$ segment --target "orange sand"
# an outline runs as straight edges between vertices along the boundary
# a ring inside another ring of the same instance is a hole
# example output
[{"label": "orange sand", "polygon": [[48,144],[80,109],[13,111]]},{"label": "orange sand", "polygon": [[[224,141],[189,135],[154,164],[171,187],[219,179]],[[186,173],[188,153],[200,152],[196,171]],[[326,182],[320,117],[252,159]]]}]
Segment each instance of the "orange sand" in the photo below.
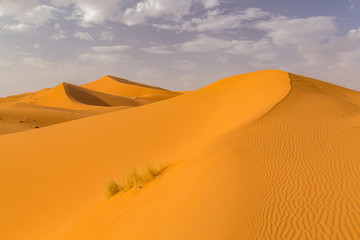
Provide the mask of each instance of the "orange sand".
[{"label": "orange sand", "polygon": [[93,82],[82,85],[82,87],[98,91],[109,94],[128,97],[137,98],[156,100],[161,100],[180,95],[180,92],[173,92],[162,88],[151,86],[130,81],[125,79],[115,77],[113,76],[107,75]]},{"label": "orange sand", "polygon": [[[117,89],[110,94],[106,92],[96,91],[67,83],[63,83],[51,89],[44,89],[39,91],[10,96],[6,98],[0,98],[0,134],[4,134],[22,131],[32,129],[36,127],[43,127],[67,121],[118,110],[136,107],[177,96],[181,94],[163,89],[161,91],[156,87],[131,82],[103,81],[107,76],[93,82],[94,83],[102,83],[101,87],[105,89]],[[148,98],[142,98],[145,91]]]},{"label": "orange sand", "polygon": [[[203,88],[174,98],[121,111],[116,111],[34,130],[0,136],[1,169],[0,232],[0,239],[198,239],[360,239],[360,188],[360,93],[312,79],[276,70],[266,70],[227,78]],[[170,167],[159,177],[141,189],[118,194],[109,200],[104,200],[104,188],[109,179],[117,179],[133,166],[144,168],[148,164],[172,163]]]}]

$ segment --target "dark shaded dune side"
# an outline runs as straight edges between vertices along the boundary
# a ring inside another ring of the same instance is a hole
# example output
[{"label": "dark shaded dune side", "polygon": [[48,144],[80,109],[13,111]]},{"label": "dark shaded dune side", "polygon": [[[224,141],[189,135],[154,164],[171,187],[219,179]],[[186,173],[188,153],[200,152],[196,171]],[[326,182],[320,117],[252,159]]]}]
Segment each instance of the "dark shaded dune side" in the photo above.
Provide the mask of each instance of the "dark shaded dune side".
[{"label": "dark shaded dune side", "polygon": [[64,89],[69,98],[76,102],[88,105],[103,106],[130,106],[134,107],[139,106],[146,103],[150,103],[150,101],[144,102],[146,101],[141,102],[137,100],[125,97],[117,96],[103,93],[80,87],[72,84],[64,83]]},{"label": "dark shaded dune side", "polygon": [[110,106],[110,105],[98,97],[93,94],[90,93],[91,90],[84,91],[83,89],[74,85],[68,84],[69,83],[64,83],[64,87],[65,91],[69,98],[75,101],[83,104],[101,106]]}]

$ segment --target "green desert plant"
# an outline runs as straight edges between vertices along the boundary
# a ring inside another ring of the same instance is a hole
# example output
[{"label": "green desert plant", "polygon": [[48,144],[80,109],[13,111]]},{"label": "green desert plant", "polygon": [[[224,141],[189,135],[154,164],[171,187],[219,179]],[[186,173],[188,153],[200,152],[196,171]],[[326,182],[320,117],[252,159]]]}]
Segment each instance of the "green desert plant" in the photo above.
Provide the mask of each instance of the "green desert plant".
[{"label": "green desert plant", "polygon": [[158,176],[169,166],[168,164],[164,164],[159,167],[154,167],[149,164],[145,170],[143,172],[139,173],[137,169],[135,167],[130,170],[127,175],[126,175],[121,178],[122,180],[118,183],[112,180],[109,182],[106,188],[105,193],[107,198],[110,198],[116,194],[121,191],[127,191],[131,189],[135,188],[139,190],[145,184],[153,180]]}]

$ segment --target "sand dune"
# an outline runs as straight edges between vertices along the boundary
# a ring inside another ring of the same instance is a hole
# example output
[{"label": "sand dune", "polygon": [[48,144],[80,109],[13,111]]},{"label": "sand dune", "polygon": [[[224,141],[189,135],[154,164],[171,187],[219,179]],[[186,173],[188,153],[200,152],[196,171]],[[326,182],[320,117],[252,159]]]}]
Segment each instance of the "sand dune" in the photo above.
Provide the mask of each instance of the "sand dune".
[{"label": "sand dune", "polygon": [[87,89],[72,84],[66,83],[61,83],[61,84],[49,90],[42,92],[38,94],[31,95],[27,98],[23,100],[29,103],[43,106],[58,107],[62,108],[79,109],[91,109],[95,107],[126,106],[138,106],[143,104],[139,101],[124,97],[111,95]]},{"label": "sand dune", "polygon": [[16,102],[11,104],[7,104],[3,106],[0,106],[0,134],[6,134],[29,130],[36,128],[40,128],[60,123],[67,121],[74,120],[104,113],[113,111],[122,110],[129,108],[128,106],[106,107],[101,107],[94,109],[72,109],[62,108],[43,106],[19,102]]},{"label": "sand dune", "polygon": [[20,98],[35,94],[41,93],[47,91],[51,89],[52,88],[46,88],[33,92],[27,92],[20,94],[7,96],[7,98]]},{"label": "sand dune", "polygon": [[[161,94],[156,92],[159,88],[149,86],[138,83],[136,86],[143,88],[156,89],[155,93],[148,90],[146,99],[136,95],[136,91],[132,91],[133,97],[114,95],[92,90],[71,84],[67,83],[63,83],[55,87],[39,90],[39,91],[10,96],[0,99],[0,134],[5,134],[28,130],[39,127],[43,127],[62,122],[81,118],[99,114],[106,112],[121,110],[133,107],[136,107],[180,95],[180,93],[175,93],[165,90],[161,90]],[[118,94],[125,93],[126,96],[126,91],[120,92],[121,86],[116,85],[115,89]],[[111,86],[105,86],[101,85],[111,91]],[[143,90],[138,93],[142,94]]]},{"label": "sand dune", "polygon": [[[246,239],[358,239],[360,230],[360,207],[358,186],[360,182],[360,164],[358,160],[360,145],[360,93],[312,79],[275,70],[267,70],[227,78],[193,92],[171,99],[126,110],[108,113],[25,132],[0,136],[1,164],[1,188],[4,196],[0,201],[0,236],[5,239],[145,239]],[[139,190],[121,193],[108,200],[103,199],[104,186],[110,178],[117,179],[133,166],[144,168],[148,163],[160,164],[165,162],[172,164],[162,175]]]},{"label": "sand dune", "polygon": [[93,82],[81,85],[82,87],[97,91],[114,95],[130,97],[135,98],[140,98],[154,100],[161,100],[166,99],[180,95],[180,93],[171,91],[161,88],[134,82],[124,79],[115,77],[113,76],[107,75]]}]

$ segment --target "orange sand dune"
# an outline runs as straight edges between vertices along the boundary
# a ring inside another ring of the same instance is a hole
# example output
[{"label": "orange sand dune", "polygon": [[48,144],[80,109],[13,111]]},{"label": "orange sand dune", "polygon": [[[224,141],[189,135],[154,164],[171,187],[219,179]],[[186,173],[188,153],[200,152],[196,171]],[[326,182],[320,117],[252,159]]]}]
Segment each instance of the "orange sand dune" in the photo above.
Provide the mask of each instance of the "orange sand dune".
[{"label": "orange sand dune", "polygon": [[[0,134],[5,134],[28,130],[34,128],[48,126],[53,124],[112,111],[120,110],[139,106],[179,95],[180,94],[166,93],[156,94],[155,92],[147,96],[147,99],[123,96],[113,95],[92,90],[67,83],[63,83],[51,89],[45,89],[34,92],[19,94],[0,99]],[[107,86],[109,90],[111,90],[111,86]],[[115,91],[120,88],[117,85]],[[140,86],[147,86],[140,84],[136,84]],[[148,87],[150,88],[157,89],[156,87]]]},{"label": "orange sand dune", "polygon": [[139,101],[124,97],[111,95],[91,90],[67,83],[63,83],[47,91],[38,94],[30,95],[25,101],[33,104],[45,106],[59,107],[63,108],[80,109],[89,109],[100,106],[102,107],[119,106],[138,106],[143,104]]},{"label": "orange sand dune", "polygon": [[108,75],[107,75],[93,82],[81,85],[82,87],[114,95],[125,96],[135,98],[140,98],[154,100],[162,100],[177,96],[182,93],[174,92],[165,89],[148,85],[138,83]]},{"label": "orange sand dune", "polygon": [[17,132],[43,127],[68,121],[82,118],[113,111],[122,110],[129,108],[128,106],[106,107],[101,107],[94,109],[71,109],[52,107],[43,106],[31,104],[20,102],[17,102],[0,106],[0,134],[5,134]]},{"label": "orange sand dune", "polygon": [[34,94],[36,94],[50,90],[52,88],[46,88],[33,92],[27,92],[20,94],[7,96],[7,98],[20,98]]},{"label": "orange sand dune", "polygon": [[[359,239],[360,204],[358,187],[360,182],[360,93],[312,79],[275,70],[267,70],[227,78],[193,92],[171,99],[122,111],[113,112],[25,132],[0,136],[1,189],[4,197],[0,201],[0,238],[8,239],[231,239]],[[104,200],[103,193],[104,187],[110,178],[117,179],[134,165],[143,169],[148,163],[160,164],[166,162],[172,165],[159,177],[139,190],[120,193],[109,200]]]}]

